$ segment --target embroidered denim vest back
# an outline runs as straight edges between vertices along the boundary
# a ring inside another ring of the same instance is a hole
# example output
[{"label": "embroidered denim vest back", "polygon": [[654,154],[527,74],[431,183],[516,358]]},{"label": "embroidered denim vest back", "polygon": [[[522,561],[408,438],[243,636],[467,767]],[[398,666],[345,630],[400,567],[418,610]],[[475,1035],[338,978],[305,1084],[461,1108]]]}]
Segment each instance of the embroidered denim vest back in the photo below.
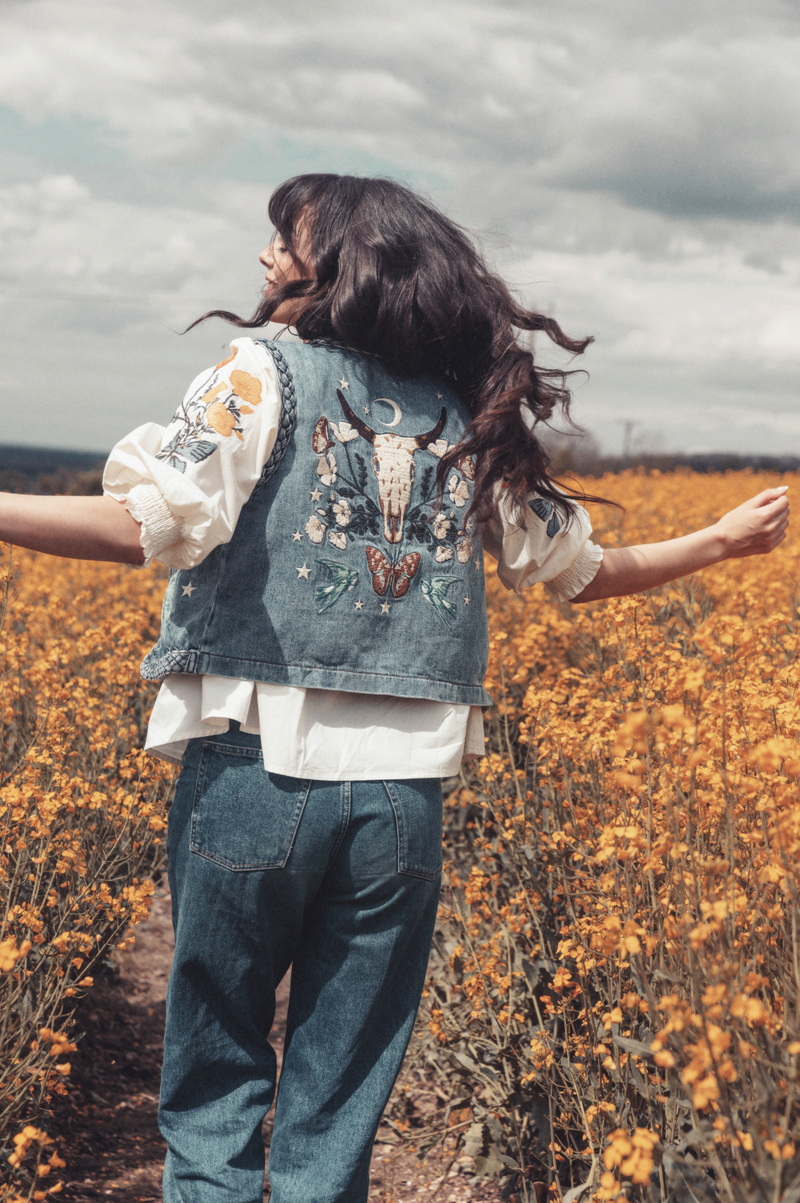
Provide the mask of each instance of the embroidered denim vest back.
[{"label": "embroidered denim vest back", "polygon": [[464,523],[475,465],[467,458],[449,476],[442,507],[437,510],[434,485],[439,456],[460,438],[470,415],[449,384],[429,378],[400,379],[390,374],[377,359],[329,345],[263,342],[278,368],[285,419],[296,403],[296,423],[277,471],[259,484],[242,511],[230,542],[216,548],[196,568],[172,572],[164,603],[160,640],[142,663],[142,675],[151,680],[178,671],[292,685],[484,705],[492,703],[483,687],[488,651],[482,548],[476,522]]}]

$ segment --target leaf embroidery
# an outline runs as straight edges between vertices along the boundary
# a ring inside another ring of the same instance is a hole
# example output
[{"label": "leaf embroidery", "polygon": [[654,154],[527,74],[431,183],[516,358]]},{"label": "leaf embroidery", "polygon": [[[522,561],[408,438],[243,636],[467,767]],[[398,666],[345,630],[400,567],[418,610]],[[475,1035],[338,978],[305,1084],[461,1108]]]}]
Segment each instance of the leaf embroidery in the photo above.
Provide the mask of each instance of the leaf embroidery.
[{"label": "leaf embroidery", "polygon": [[542,521],[547,523],[546,529],[546,533],[549,538],[553,538],[557,534],[561,527],[561,519],[557,508],[553,502],[538,497],[529,501],[529,505],[532,510]]}]

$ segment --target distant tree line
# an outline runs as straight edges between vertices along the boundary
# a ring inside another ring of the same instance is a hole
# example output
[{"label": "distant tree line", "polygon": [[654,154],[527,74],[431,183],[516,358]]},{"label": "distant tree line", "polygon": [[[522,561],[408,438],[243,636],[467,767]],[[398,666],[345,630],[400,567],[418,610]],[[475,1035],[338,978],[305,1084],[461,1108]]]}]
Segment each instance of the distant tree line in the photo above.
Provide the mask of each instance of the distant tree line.
[{"label": "distant tree line", "polygon": [[55,495],[101,495],[104,457],[96,453],[88,453],[65,450],[10,446],[0,446],[0,491],[19,493],[33,493]]},{"label": "distant tree line", "polygon": [[[684,467],[701,473],[735,471],[749,468],[756,471],[793,472],[800,468],[800,457],[792,455],[771,456],[758,454],[709,453],[689,454],[636,451],[619,455],[603,455],[595,439],[587,433],[548,432],[545,440],[551,459],[551,472],[557,478],[571,472],[584,476],[601,476],[605,473],[615,473],[632,467],[665,473]],[[101,495],[104,457],[92,453],[0,445],[0,491],[57,495]]]},{"label": "distant tree line", "polygon": [[646,471],[670,472],[683,467],[700,473],[738,471],[748,469],[781,473],[797,471],[800,466],[800,455],[737,454],[708,452],[691,454],[636,450],[621,455],[603,455],[593,435],[582,432],[571,433],[548,431],[543,438],[551,458],[551,472],[556,478],[570,472],[585,476],[600,476],[606,473],[615,473],[631,468],[642,468]]}]

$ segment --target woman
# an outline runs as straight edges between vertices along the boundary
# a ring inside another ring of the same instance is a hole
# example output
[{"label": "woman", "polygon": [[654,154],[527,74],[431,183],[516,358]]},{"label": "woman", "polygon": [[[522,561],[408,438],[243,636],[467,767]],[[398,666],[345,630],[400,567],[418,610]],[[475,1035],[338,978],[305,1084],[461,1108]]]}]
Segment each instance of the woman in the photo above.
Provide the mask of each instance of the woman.
[{"label": "woman", "polygon": [[538,330],[576,354],[589,342],[568,339],[555,322],[519,307],[461,230],[409,190],[387,181],[314,174],[288,181],[272,196],[269,213],[277,234],[263,256],[265,296],[251,320],[216,312],[241,327],[260,327],[270,319],[295,327],[300,340],[235,340],[230,357],[194,381],[170,426],[143,425],[112,451],[102,499],[0,496],[0,538],[52,554],[142,563],[155,556],[172,568],[159,642],[143,663],[144,676],[164,679],[148,732],[148,748],[183,765],[171,812],[168,847],[177,949],[169,991],[160,1122],[169,1147],[163,1183],[166,1201],[260,1200],[265,1158],[259,1130],[275,1090],[275,1056],[268,1042],[276,984],[293,966],[283,1073],[269,1158],[273,1203],[365,1201],[372,1141],[405,1051],[419,1000],[435,918],[441,865],[441,780],[456,771],[463,755],[481,752],[487,642],[482,548],[495,556],[503,583],[518,590],[542,581],[559,598],[580,602],[641,591],[730,557],[767,553],[784,539],[789,516],[785,489],[767,490],[699,532],[657,544],[603,552],[591,542],[587,513],[550,480],[536,427],[569,402],[563,374],[543,370],[516,341],[515,330]]}]

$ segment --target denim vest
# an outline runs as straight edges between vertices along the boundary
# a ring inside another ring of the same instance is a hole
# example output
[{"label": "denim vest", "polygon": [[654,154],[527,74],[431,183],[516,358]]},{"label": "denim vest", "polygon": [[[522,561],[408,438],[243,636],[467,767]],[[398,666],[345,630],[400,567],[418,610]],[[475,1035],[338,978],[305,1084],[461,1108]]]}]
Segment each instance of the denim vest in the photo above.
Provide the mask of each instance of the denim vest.
[{"label": "denim vest", "polygon": [[462,520],[470,499],[475,466],[467,457],[449,474],[441,508],[436,507],[435,478],[439,456],[460,438],[470,415],[448,383],[427,377],[394,377],[377,359],[327,344],[262,342],[275,363],[281,386],[285,453],[271,475],[272,455],[227,544],[219,545],[195,568],[172,572],[164,602],[160,640],[142,663],[142,676],[153,680],[170,673],[208,674],[298,686],[482,705],[492,704],[482,685],[489,655],[482,550],[477,523]]}]

